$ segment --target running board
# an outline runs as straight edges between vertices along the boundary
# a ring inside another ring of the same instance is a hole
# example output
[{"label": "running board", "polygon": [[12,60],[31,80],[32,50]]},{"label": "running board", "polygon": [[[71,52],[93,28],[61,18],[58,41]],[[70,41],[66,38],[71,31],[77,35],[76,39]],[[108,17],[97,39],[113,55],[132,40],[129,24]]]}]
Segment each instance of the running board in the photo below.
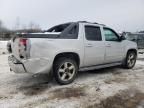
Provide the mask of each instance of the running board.
[{"label": "running board", "polygon": [[79,69],[79,71],[85,71],[97,69],[109,67],[121,65],[123,63],[117,62],[119,63],[106,64],[93,66],[85,67]]}]

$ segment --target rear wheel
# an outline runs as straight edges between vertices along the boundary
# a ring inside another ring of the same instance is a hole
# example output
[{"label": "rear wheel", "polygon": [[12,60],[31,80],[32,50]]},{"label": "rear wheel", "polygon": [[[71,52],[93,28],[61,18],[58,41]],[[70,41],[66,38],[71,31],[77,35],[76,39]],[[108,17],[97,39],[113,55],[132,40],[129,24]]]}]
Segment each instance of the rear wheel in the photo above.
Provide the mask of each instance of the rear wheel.
[{"label": "rear wheel", "polygon": [[124,66],[129,69],[133,68],[135,65],[137,56],[135,52],[133,51],[129,51],[127,54],[126,60],[125,61]]},{"label": "rear wheel", "polygon": [[63,85],[67,84],[72,83],[76,76],[78,69],[78,67],[76,61],[71,58],[68,58],[62,57],[60,58],[59,58],[55,61],[53,71],[54,69],[54,76],[56,80],[58,83]]}]

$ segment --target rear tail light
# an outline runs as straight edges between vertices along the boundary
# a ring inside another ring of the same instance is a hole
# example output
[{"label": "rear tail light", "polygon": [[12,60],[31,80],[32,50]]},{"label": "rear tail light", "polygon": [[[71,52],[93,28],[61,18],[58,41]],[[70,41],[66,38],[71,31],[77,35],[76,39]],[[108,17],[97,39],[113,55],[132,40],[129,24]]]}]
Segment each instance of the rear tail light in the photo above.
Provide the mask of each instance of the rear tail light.
[{"label": "rear tail light", "polygon": [[24,38],[20,38],[19,43],[19,57],[23,59],[24,58],[26,58],[26,53],[28,41],[28,39]]},{"label": "rear tail light", "polygon": [[27,46],[27,40],[29,39],[21,38],[20,41],[20,45]]}]

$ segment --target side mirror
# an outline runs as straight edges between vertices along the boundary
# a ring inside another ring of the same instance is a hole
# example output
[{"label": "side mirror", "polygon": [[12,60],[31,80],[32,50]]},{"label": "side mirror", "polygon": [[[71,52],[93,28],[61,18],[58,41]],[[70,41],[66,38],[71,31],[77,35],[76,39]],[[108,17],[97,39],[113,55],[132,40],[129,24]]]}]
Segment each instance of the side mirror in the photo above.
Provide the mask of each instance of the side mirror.
[{"label": "side mirror", "polygon": [[136,39],[132,39],[132,41],[136,41]]},{"label": "side mirror", "polygon": [[126,36],[121,35],[119,39],[120,39],[120,41],[127,39],[124,37]]}]

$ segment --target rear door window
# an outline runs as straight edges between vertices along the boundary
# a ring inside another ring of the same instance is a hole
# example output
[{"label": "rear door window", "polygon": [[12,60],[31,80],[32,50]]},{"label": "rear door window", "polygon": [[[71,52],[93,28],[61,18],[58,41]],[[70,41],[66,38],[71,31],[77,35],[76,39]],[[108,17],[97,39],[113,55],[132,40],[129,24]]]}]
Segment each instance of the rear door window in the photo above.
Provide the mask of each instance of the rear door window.
[{"label": "rear door window", "polygon": [[87,40],[94,41],[102,41],[102,39],[100,27],[92,26],[85,26],[85,36]]}]

